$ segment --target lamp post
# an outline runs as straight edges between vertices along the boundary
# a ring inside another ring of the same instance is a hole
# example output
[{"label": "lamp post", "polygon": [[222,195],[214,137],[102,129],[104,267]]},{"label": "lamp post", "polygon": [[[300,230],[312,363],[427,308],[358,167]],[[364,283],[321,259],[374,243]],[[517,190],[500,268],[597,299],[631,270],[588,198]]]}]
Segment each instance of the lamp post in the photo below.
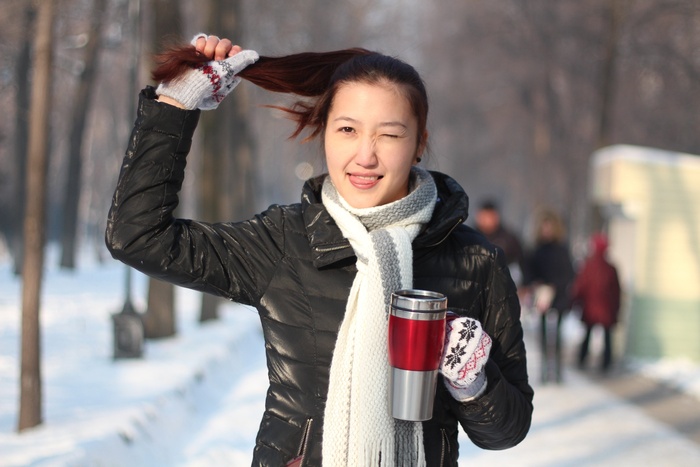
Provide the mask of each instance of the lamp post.
[{"label": "lamp post", "polygon": [[[133,273],[131,267],[126,267],[125,280],[125,301],[121,311],[112,315],[114,335],[114,359],[129,358],[139,358],[143,356],[144,328],[141,314],[136,311],[131,298],[132,288],[132,277]],[[130,62],[129,93],[131,105],[129,107],[128,118],[132,118],[136,109],[135,97],[137,92],[138,73],[141,45],[140,22],[140,0],[129,0],[128,10],[132,49],[130,55]]]}]

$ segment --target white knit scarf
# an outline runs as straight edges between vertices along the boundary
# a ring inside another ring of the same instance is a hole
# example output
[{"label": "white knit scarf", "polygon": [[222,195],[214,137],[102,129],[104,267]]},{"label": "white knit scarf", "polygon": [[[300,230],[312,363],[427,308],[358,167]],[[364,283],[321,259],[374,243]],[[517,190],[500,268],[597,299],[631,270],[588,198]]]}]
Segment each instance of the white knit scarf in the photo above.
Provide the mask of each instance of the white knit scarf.
[{"label": "white knit scarf", "polygon": [[343,321],[340,327],[331,365],[329,388],[324,418],[322,454],[324,467],[362,467],[425,466],[422,423],[396,420],[392,417],[389,402],[389,384],[390,372],[387,343],[389,305],[392,291],[411,288],[413,281],[413,259],[412,242],[422,227],[431,218],[437,197],[437,190],[431,175],[424,169],[413,166],[411,175],[412,189],[407,196],[397,201],[377,207],[361,209],[352,208],[339,194],[328,176],[324,182],[322,192],[323,204],[353,248],[357,257],[357,273],[351,288]]}]

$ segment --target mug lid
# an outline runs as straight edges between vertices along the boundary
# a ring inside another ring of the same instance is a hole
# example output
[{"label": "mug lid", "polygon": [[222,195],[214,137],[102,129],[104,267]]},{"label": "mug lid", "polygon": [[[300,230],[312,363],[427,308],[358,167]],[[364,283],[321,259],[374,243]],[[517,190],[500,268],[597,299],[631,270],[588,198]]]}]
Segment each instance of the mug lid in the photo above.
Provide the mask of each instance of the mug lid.
[{"label": "mug lid", "polygon": [[434,311],[445,310],[447,305],[447,300],[446,296],[438,292],[415,289],[404,289],[393,292],[391,296],[391,305],[393,307],[409,311]]}]

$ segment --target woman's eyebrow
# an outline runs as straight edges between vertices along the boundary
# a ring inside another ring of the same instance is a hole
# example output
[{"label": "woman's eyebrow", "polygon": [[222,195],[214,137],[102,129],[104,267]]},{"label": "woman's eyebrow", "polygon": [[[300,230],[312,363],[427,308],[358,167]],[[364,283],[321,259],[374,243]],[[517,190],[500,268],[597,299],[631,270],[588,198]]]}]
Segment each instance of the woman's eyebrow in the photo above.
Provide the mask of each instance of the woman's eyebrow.
[{"label": "woman's eyebrow", "polygon": [[405,130],[408,129],[407,125],[399,121],[387,121],[389,122],[384,122],[379,125],[381,127],[399,127]]}]

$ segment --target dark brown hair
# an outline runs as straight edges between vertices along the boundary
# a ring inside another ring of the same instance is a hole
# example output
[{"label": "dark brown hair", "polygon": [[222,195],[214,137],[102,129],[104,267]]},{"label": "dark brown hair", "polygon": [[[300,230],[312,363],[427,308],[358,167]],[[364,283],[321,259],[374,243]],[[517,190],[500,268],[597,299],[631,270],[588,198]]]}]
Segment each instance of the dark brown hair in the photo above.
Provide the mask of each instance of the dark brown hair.
[{"label": "dark brown hair", "polygon": [[[425,145],[424,137],[427,123],[428,101],[424,84],[415,69],[399,59],[360,48],[353,48],[327,52],[307,52],[278,57],[261,56],[257,62],[245,68],[238,76],[269,91],[314,98],[310,100],[298,100],[289,107],[270,106],[284,111],[298,125],[291,137],[296,137],[307,128],[311,133],[305,140],[312,139],[320,134],[324,127],[334,97],[340,85],[349,82],[364,82],[372,84],[387,82],[400,85],[418,121],[418,146]],[[199,66],[209,60],[192,45],[171,47],[155,57],[157,66],[152,73],[153,80],[159,82],[172,80],[191,68]]]}]

